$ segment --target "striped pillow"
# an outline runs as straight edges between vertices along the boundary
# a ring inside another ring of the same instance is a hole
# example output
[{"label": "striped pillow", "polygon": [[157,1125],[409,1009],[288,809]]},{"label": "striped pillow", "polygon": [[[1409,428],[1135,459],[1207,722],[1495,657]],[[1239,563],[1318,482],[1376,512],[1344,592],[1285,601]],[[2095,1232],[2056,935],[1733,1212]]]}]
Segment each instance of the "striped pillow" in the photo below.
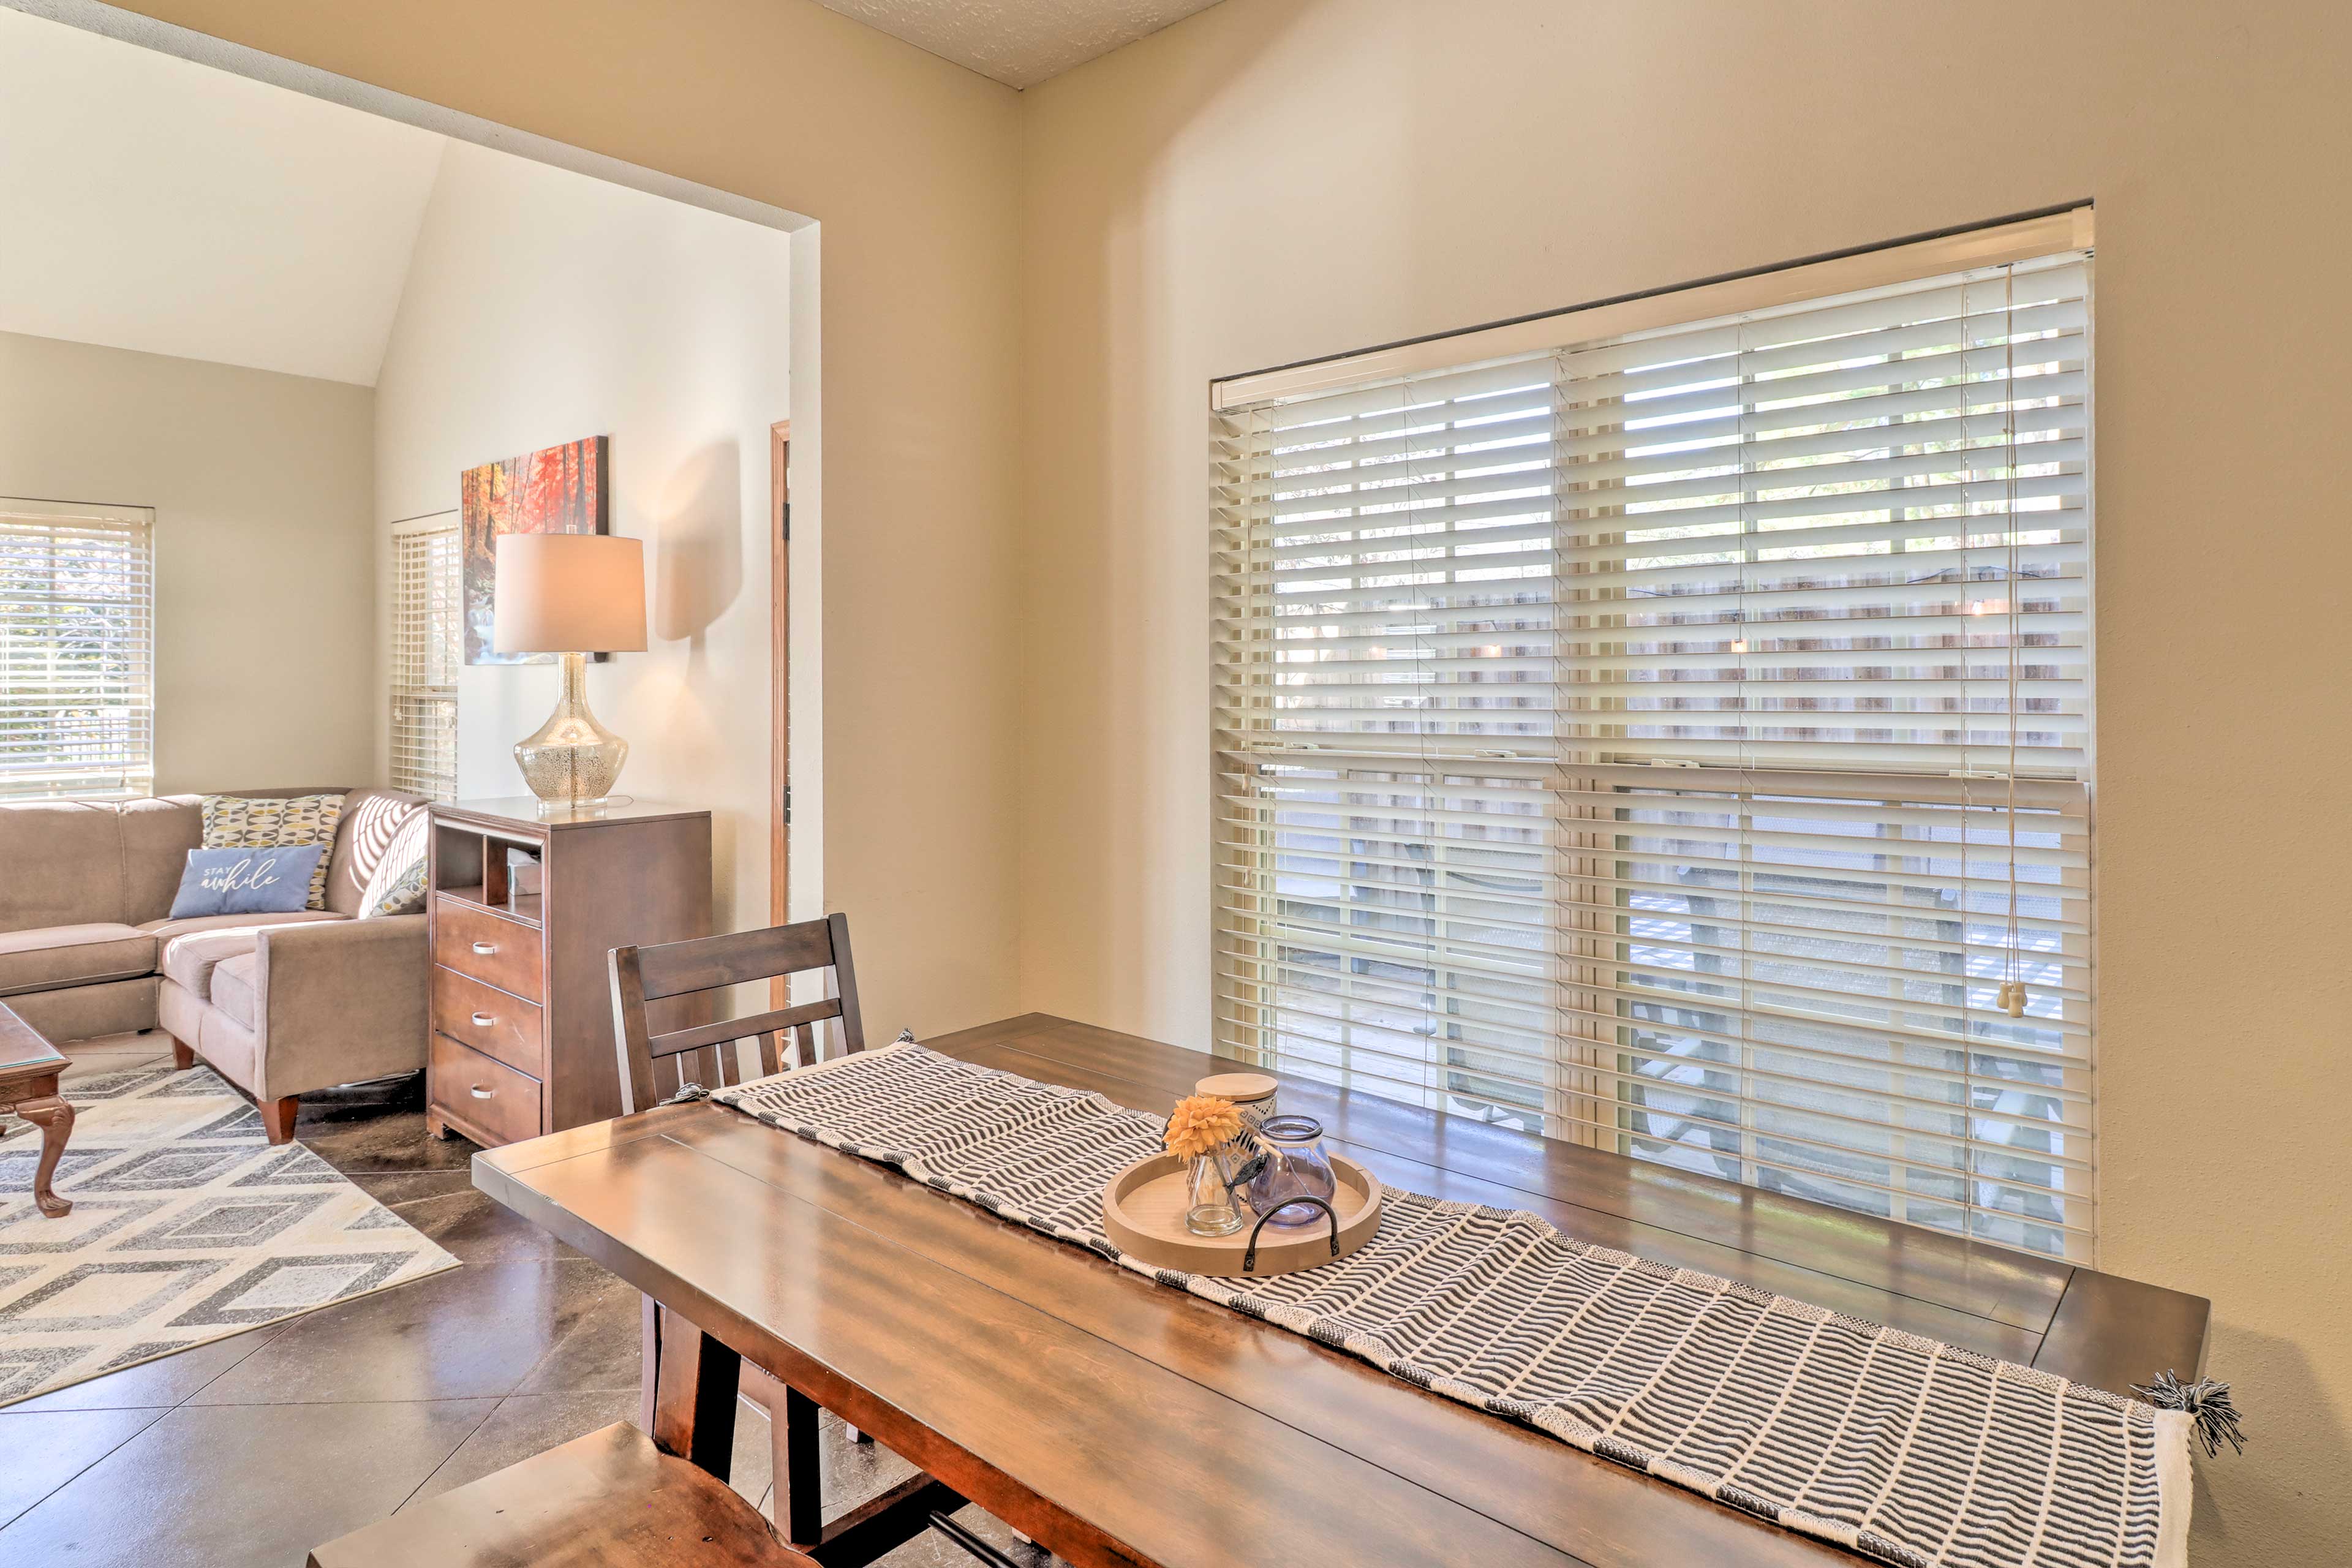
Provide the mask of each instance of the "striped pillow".
[{"label": "striped pillow", "polygon": [[411,809],[394,831],[367,880],[357,918],[367,919],[419,912],[423,907],[426,872],[426,836],[430,824],[429,812],[419,806]]},{"label": "striped pillow", "polygon": [[205,796],[201,803],[204,848],[263,847],[317,845],[326,847],[310,879],[306,908],[324,910],[328,867],[344,798],[341,794],[283,797]]}]

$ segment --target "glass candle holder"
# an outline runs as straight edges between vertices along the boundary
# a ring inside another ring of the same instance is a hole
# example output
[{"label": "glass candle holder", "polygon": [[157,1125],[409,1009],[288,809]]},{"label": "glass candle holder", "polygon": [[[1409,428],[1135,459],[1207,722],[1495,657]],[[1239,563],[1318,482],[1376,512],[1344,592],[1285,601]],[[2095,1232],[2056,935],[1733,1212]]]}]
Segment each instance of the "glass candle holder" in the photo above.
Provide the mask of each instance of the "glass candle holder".
[{"label": "glass candle holder", "polygon": [[1321,1146],[1322,1128],[1318,1121],[1303,1115],[1279,1115],[1268,1119],[1255,1129],[1259,1150],[1244,1195],[1250,1208],[1273,1226],[1286,1228],[1324,1222],[1321,1211],[1306,1204],[1285,1209],[1280,1205],[1296,1197],[1314,1197],[1328,1204],[1336,1192],[1336,1179],[1328,1159]]},{"label": "glass candle holder", "polygon": [[1192,1158],[1188,1168],[1186,1228],[1194,1235],[1208,1237],[1230,1235],[1241,1228],[1245,1220],[1234,1198],[1234,1179],[1231,1159],[1231,1145]]}]

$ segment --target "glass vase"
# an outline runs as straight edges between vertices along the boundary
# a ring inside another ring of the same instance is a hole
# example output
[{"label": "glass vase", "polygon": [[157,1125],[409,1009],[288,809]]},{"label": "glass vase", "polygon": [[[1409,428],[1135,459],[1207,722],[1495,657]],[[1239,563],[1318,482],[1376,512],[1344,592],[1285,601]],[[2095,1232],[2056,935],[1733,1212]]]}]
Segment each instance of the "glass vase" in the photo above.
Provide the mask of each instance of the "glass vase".
[{"label": "glass vase", "polygon": [[1192,1234],[1207,1237],[1231,1235],[1245,1223],[1234,1196],[1232,1168],[1228,1150],[1222,1148],[1192,1159],[1188,1171],[1188,1204],[1185,1218],[1186,1228]]},{"label": "glass vase", "polygon": [[1310,1196],[1328,1205],[1336,1191],[1336,1178],[1320,1142],[1323,1131],[1318,1121],[1303,1115],[1277,1115],[1267,1120],[1255,1130],[1259,1149],[1244,1195],[1248,1206],[1273,1226],[1285,1228],[1327,1223],[1323,1211],[1304,1203],[1286,1209],[1280,1205],[1293,1199]]}]

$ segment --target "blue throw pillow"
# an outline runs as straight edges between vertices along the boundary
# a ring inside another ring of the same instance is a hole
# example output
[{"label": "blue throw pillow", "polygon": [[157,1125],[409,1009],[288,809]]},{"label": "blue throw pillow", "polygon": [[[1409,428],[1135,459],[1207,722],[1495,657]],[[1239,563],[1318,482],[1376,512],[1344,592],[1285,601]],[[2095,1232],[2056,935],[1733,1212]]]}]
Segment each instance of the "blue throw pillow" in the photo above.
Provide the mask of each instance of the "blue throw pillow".
[{"label": "blue throw pillow", "polygon": [[302,910],[308,903],[312,876],[326,845],[190,849],[170,919],[233,914],[280,913]]}]

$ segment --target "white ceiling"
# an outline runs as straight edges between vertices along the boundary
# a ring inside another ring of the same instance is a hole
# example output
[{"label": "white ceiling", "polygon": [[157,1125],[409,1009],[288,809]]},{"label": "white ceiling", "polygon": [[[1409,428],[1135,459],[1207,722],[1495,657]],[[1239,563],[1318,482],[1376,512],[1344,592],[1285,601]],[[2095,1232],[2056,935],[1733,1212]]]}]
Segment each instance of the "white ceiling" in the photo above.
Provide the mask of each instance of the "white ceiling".
[{"label": "white ceiling", "polygon": [[1016,89],[1027,88],[1209,7],[1218,0],[818,0],[824,5]]},{"label": "white ceiling", "polygon": [[439,135],[0,7],[0,330],[373,385],[445,141]]}]

